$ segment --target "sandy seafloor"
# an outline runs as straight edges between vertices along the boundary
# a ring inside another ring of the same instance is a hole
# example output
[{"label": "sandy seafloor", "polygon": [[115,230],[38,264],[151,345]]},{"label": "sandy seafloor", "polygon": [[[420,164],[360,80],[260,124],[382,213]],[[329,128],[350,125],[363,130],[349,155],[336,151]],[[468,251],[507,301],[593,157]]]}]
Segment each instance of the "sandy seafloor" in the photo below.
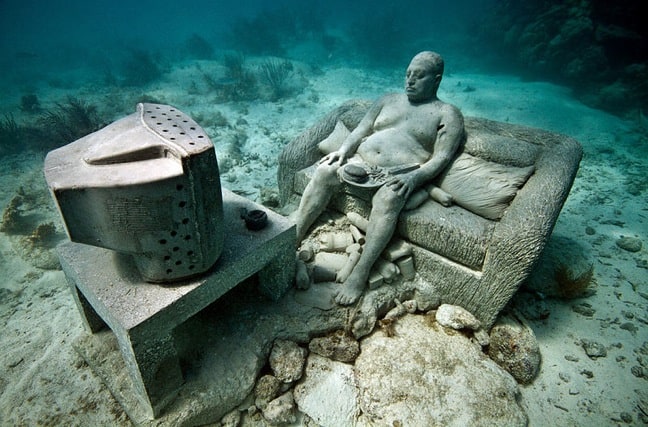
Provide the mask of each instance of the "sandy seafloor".
[{"label": "sandy seafloor", "polygon": [[[465,74],[454,72],[449,61],[439,97],[458,106],[464,114],[560,131],[579,140],[585,149],[580,171],[553,233],[581,242],[594,266],[595,286],[587,297],[571,300],[547,298],[543,302],[549,314],[545,320],[529,320],[540,344],[543,359],[540,375],[531,385],[521,387],[522,400],[532,426],[550,425],[565,426],[646,425],[648,418],[648,210],[646,182],[648,171],[648,125],[641,119],[623,119],[588,107],[571,97],[569,89],[546,83],[525,81],[510,75]],[[21,236],[0,233],[0,325],[0,425],[129,425],[128,419],[111,395],[72,348],[71,343],[83,331],[81,319],[61,271],[37,269],[19,250]],[[135,104],[120,112],[114,99],[135,98],[143,92],[190,114],[205,128],[214,141],[221,166],[223,186],[258,201],[262,190],[276,187],[276,160],[284,144],[334,107],[351,98],[373,99],[386,92],[401,90],[402,70],[381,73],[339,66],[324,67],[316,74],[303,67],[308,84],[301,94],[276,102],[216,103],[202,83],[195,61],[173,66],[161,79],[142,89],[114,93],[89,84],[75,89],[40,88],[38,94],[45,108],[71,94],[114,114],[114,119],[134,110]],[[44,154],[25,152],[2,158],[0,200],[3,208],[18,191],[33,195],[25,213],[33,223],[55,221],[62,236],[63,228],[47,192],[42,170]],[[580,340],[593,340],[605,346],[608,355],[593,360],[586,355]],[[644,242],[640,252],[629,252],[615,245],[620,236],[633,236]],[[232,143],[237,133],[244,132],[248,137],[238,154]],[[231,126],[220,126],[212,119],[219,111]],[[201,70],[218,69],[217,62],[201,61]],[[18,95],[14,105],[2,105],[3,111],[18,110]],[[589,304],[591,316],[573,307]],[[30,120],[18,112],[16,120]],[[197,81],[199,92],[190,86]]]}]

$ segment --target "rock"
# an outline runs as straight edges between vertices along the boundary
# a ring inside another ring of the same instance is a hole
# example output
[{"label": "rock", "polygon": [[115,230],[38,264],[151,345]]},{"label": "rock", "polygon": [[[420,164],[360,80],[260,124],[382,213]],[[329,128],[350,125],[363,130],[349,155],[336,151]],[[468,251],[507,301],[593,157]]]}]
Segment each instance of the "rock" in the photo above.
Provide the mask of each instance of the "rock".
[{"label": "rock", "polygon": [[604,345],[600,343],[594,341],[588,340],[581,340],[581,344],[587,355],[591,359],[595,359],[601,357],[607,357],[607,351]]},{"label": "rock", "polygon": [[487,355],[508,372],[521,384],[529,384],[537,375],[539,371],[541,360],[541,356],[539,346],[535,335],[531,329],[516,318],[510,315],[502,316],[493,327],[490,332],[490,343]]},{"label": "rock", "polygon": [[478,330],[481,326],[481,324],[477,318],[469,312],[463,308],[458,306],[446,304],[442,304],[437,310],[436,315],[436,320],[440,325],[457,330],[465,329]]},{"label": "rock", "polygon": [[438,425],[449,426],[488,425],[525,426],[527,422],[526,414],[516,399],[520,391],[513,378],[485,355],[463,334],[449,334],[428,316],[408,314],[394,323],[396,334],[390,338],[381,333],[374,333],[362,340],[360,354],[355,363],[356,382],[359,390],[359,405],[362,412],[358,425],[383,425],[424,426]]},{"label": "rock", "polygon": [[490,342],[490,337],[488,333],[483,329],[476,330],[473,336],[474,340],[482,347],[484,347],[489,346]]},{"label": "rock", "polygon": [[622,236],[616,240],[616,245],[622,249],[631,252],[639,252],[642,248],[642,241],[638,238],[626,236]]},{"label": "rock", "polygon": [[279,395],[282,383],[278,378],[272,375],[263,375],[258,381],[254,389],[255,401],[255,405],[262,410],[268,403]]},{"label": "rock", "polygon": [[301,378],[305,361],[307,351],[299,346],[298,344],[292,341],[277,339],[274,343],[269,359],[270,366],[275,376],[281,381],[285,383],[291,383]]},{"label": "rock", "polygon": [[353,362],[357,357],[360,351],[360,347],[358,341],[344,332],[342,329],[326,336],[315,338],[309,343],[309,350],[312,352],[324,357],[337,361],[349,363]]},{"label": "rock", "polygon": [[238,409],[237,409],[230,412],[224,416],[221,420],[221,426],[224,427],[238,427],[240,423],[241,419],[241,415]]},{"label": "rock", "polygon": [[316,354],[309,354],[303,378],[294,390],[294,398],[300,411],[306,414],[319,425],[327,427],[354,425],[359,412],[358,403],[358,392],[355,382],[353,366],[343,363],[334,361]]},{"label": "rock", "polygon": [[270,424],[277,425],[290,423],[294,423],[296,421],[295,404],[292,391],[289,391],[268,403],[266,407],[262,412],[264,417]]}]

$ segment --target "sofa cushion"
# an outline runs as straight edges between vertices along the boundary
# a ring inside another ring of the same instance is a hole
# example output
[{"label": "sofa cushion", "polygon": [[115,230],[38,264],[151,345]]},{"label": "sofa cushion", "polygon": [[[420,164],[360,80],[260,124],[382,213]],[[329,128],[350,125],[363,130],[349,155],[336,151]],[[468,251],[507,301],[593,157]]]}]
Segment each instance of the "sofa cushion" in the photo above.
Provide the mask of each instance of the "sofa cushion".
[{"label": "sofa cushion", "polygon": [[440,175],[436,182],[440,188],[451,195],[455,203],[476,214],[486,218],[495,220],[500,219],[519,189],[534,171],[534,166],[519,167],[504,165],[479,158],[462,152],[452,163],[447,170]]},{"label": "sofa cushion", "polygon": [[342,121],[338,121],[332,133],[322,141],[318,143],[318,147],[319,151],[326,155],[338,150],[341,146],[344,141],[351,132],[350,132]]},{"label": "sofa cushion", "polygon": [[447,258],[474,270],[481,270],[492,233],[497,222],[484,218],[458,206],[445,207],[432,200],[429,200],[418,208],[402,212],[399,218],[397,230],[400,236],[423,248]]}]

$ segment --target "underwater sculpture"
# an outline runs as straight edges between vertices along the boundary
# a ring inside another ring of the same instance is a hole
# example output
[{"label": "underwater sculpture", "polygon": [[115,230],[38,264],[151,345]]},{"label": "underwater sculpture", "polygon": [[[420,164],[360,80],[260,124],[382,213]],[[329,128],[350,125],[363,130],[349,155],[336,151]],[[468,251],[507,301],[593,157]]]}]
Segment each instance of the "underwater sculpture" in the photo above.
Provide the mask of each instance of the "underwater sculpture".
[{"label": "underwater sculpture", "polygon": [[437,53],[427,51],[417,54],[411,61],[406,71],[405,94],[389,94],[383,97],[372,106],[358,125],[344,140],[340,147],[329,153],[319,162],[311,180],[305,189],[295,216],[297,229],[297,241],[301,242],[309,228],[326,208],[333,194],[345,183],[367,187],[368,181],[375,191],[372,197],[372,207],[366,231],[366,244],[336,297],[336,302],[343,305],[355,303],[364,289],[372,268],[394,233],[397,217],[415,191],[431,182],[449,163],[458,149],[464,137],[463,117],[457,108],[437,99],[437,91],[442,78],[444,66],[443,59]]},{"label": "underwater sculpture", "polygon": [[[415,275],[397,262],[403,281],[382,280],[390,284],[392,298],[409,299],[413,295],[421,307],[427,306],[425,300],[434,300],[463,307],[476,316],[485,328],[490,328],[501,311],[530,273],[540,256],[573,183],[582,154],[582,148],[576,140],[563,135],[532,128],[467,116],[464,120],[465,137],[454,156],[435,178],[412,194],[406,204],[401,200],[389,218],[395,237],[375,264],[389,261],[392,244],[408,246],[419,281],[411,280]],[[354,185],[342,185],[328,197],[328,208],[347,215],[336,223],[363,226],[372,215],[372,196],[363,190],[373,185],[373,171],[339,168],[338,155],[321,158],[338,149],[370,113],[372,105],[364,100],[354,100],[341,105],[289,143],[280,154],[278,173],[279,192],[283,203],[293,205],[298,200],[302,207],[295,212],[300,239],[306,234],[311,218],[306,213],[302,194],[307,192],[316,168],[340,169],[344,181],[356,180]],[[358,298],[358,288],[363,296],[361,311],[371,306],[364,329],[371,330],[376,316],[384,309],[381,295],[388,292],[377,288],[381,284],[370,276],[368,285],[362,283],[350,292],[339,291],[338,302],[349,302]],[[298,264],[297,272],[308,272],[312,279],[319,271],[316,253],[306,266]],[[322,237],[318,227],[308,236],[303,245]],[[336,174],[328,173],[329,180],[328,187],[338,187]],[[337,280],[334,272],[333,278],[315,279],[324,282]],[[361,236],[367,243],[371,236]]]}]

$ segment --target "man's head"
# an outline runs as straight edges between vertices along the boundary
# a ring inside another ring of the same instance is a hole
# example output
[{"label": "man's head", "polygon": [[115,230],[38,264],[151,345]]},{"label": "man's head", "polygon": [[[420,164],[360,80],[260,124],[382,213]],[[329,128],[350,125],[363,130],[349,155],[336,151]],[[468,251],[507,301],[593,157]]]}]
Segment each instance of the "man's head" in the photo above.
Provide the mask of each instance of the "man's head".
[{"label": "man's head", "polygon": [[423,102],[435,98],[443,74],[444,64],[442,57],[437,53],[429,51],[423,51],[414,56],[409,65],[406,72],[405,87],[406,93],[410,101],[415,102]]}]

